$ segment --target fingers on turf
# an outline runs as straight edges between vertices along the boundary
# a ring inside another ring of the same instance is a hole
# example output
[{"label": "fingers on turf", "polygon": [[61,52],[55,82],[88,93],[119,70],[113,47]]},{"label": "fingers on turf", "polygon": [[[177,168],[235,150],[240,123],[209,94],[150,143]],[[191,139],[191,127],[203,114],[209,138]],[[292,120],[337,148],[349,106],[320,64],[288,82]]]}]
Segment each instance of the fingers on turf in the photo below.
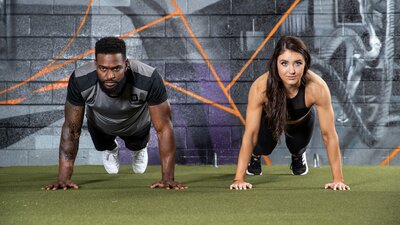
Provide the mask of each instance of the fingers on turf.
[{"label": "fingers on turf", "polygon": [[160,188],[161,186],[161,184],[157,183],[153,184],[149,187],[153,189],[156,188]]},{"label": "fingers on turf", "polygon": [[184,185],[180,184],[170,184],[168,189],[183,190],[188,188]]},{"label": "fingers on turf", "polygon": [[52,184],[46,185],[41,188],[42,190],[46,190],[47,191],[52,190],[54,191],[60,189],[66,190],[70,188],[77,189],[79,189],[79,186],[77,184],[73,183],[69,183],[67,184]]},{"label": "fingers on turf", "polygon": [[47,184],[49,185],[42,186],[42,188],[40,189],[44,190],[49,191],[47,190],[52,190],[53,189],[55,185],[53,184]]},{"label": "fingers on turf", "polygon": [[153,184],[149,187],[153,189],[158,188],[164,188],[168,190],[172,189],[179,190],[183,190],[188,188],[187,186],[180,184],[167,184],[159,183],[155,183]]},{"label": "fingers on turf", "polygon": [[179,184],[175,186],[174,189],[178,190],[182,190],[187,189],[187,186],[180,184]]},{"label": "fingers on turf", "polygon": [[331,189],[335,191],[338,190],[342,191],[349,190],[350,190],[350,187],[347,185],[343,183],[328,183],[327,185],[326,183],[324,188],[327,189]]},{"label": "fingers on turf", "polygon": [[65,186],[75,189],[79,189],[79,186],[76,184],[72,182],[67,185]]},{"label": "fingers on turf", "polygon": [[233,190],[243,190],[252,189],[252,185],[249,183],[245,183],[243,184],[234,184],[230,185],[230,189]]}]

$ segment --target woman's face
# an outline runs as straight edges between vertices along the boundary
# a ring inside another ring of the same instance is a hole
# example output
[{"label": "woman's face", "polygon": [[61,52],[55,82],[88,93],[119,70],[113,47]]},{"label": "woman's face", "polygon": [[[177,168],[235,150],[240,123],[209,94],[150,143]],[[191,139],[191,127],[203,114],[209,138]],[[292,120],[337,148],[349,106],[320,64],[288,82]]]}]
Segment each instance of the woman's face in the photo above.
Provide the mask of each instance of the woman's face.
[{"label": "woman's face", "polygon": [[285,86],[299,86],[304,72],[305,64],[305,60],[302,54],[289,50],[285,50],[282,54],[278,56],[277,65],[279,75]]}]

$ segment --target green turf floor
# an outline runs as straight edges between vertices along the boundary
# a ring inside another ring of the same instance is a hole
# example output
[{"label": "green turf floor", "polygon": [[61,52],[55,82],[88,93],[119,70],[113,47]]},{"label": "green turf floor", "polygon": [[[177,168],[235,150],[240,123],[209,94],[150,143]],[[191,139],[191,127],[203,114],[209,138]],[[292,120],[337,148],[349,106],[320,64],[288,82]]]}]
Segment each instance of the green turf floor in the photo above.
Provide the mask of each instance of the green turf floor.
[{"label": "green turf floor", "polygon": [[318,225],[341,224],[361,225],[368,224],[381,225],[400,224],[400,167],[344,167],[346,181],[351,187],[351,191],[343,192],[322,189],[324,183],[330,181],[330,172],[328,167],[315,169],[311,168],[308,176],[291,176],[287,166],[263,167],[264,176],[251,177],[247,180],[253,183],[253,190],[235,191],[228,188],[233,177],[235,166],[223,166],[216,168],[209,166],[176,166],[176,180],[188,185],[189,189],[183,191],[169,190],[149,190],[149,185],[160,177],[159,166],[150,166],[146,173],[141,175],[133,175],[129,166],[123,166],[119,175],[106,175],[101,166],[77,166],[72,180],[80,185],[80,190],[56,191],[42,191],[40,186],[56,180],[57,166],[50,167],[13,167],[0,169],[0,224],[9,225],[50,224],[117,225],[138,224],[142,225],[151,224],[247,224],[251,225],[272,224],[314,224]]}]

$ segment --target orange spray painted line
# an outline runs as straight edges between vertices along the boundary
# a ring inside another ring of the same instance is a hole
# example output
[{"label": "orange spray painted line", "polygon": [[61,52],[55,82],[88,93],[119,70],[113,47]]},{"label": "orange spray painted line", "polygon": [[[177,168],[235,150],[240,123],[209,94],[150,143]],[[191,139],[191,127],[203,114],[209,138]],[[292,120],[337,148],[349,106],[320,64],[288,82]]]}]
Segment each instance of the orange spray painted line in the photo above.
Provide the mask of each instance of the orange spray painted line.
[{"label": "orange spray painted line", "polygon": [[195,36],[193,32],[180,9],[175,0],[171,0],[171,1],[175,8],[178,12],[181,19],[184,24],[194,43],[202,56],[206,62],[211,72],[212,73],[221,89],[231,105],[236,112],[237,115],[244,125],[245,121],[243,117],[227,91],[224,86],[214,68],[209,58]]},{"label": "orange spray painted line", "polygon": [[273,28],[268,35],[264,40],[260,46],[259,46],[251,57],[241,69],[238,73],[226,87],[226,90],[230,90],[231,88],[240,77],[243,73],[248,67],[262,49],[266,44],[269,40],[275,33],[279,27],[289,15],[297,5],[300,1],[301,0],[296,0],[291,6],[284,14],[278,22]]},{"label": "orange spray painted line", "polygon": [[400,151],[400,146],[398,146],[387,158],[380,163],[380,166],[385,166],[389,164],[390,160],[392,160]]},{"label": "orange spray painted line", "polygon": [[27,79],[21,82],[2,91],[0,91],[0,95],[1,95],[17,88],[24,85],[29,82],[43,75],[48,73],[47,70],[49,68],[64,54],[76,38],[77,34],[79,33],[87,19],[92,3],[93,0],[90,0],[87,7],[84,18],[82,20],[78,28],[68,43],[58,55],[53,59],[51,63],[50,63],[46,66],[40,71]]},{"label": "orange spray painted line", "polygon": [[223,110],[226,112],[227,112],[236,116],[237,116],[237,112],[232,109],[215,102],[211,100],[205,98],[187,90],[171,83],[167,81],[164,81],[164,84],[173,88],[183,93],[207,104],[214,106]]}]

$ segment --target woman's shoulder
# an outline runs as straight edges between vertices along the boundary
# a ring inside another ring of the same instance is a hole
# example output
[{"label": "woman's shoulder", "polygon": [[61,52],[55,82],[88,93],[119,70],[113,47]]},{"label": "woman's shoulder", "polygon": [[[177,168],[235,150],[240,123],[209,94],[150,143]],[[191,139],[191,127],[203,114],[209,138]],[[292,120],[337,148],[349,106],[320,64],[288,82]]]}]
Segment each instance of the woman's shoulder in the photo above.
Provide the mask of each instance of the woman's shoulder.
[{"label": "woman's shoulder", "polygon": [[321,78],[321,76],[310,70],[308,70],[307,75],[307,82],[306,86],[310,88],[315,89],[323,88],[327,87],[327,85],[325,81]]},{"label": "woman's shoulder", "polygon": [[268,73],[265,73],[260,76],[252,83],[249,94],[249,101],[253,101],[258,103],[256,104],[262,104],[265,102],[266,96],[266,89],[267,83]]},{"label": "woman's shoulder", "polygon": [[266,88],[267,81],[268,77],[268,72],[265,73],[260,76],[254,81],[252,85],[252,89],[256,89],[258,93],[259,92],[265,92]]},{"label": "woman's shoulder", "polygon": [[306,92],[306,96],[308,92],[309,94],[307,95],[310,95],[314,98],[312,99],[317,99],[321,97],[327,95],[325,94],[330,94],[329,91],[328,85],[327,84],[321,77],[321,76],[310,70],[307,73]]}]

